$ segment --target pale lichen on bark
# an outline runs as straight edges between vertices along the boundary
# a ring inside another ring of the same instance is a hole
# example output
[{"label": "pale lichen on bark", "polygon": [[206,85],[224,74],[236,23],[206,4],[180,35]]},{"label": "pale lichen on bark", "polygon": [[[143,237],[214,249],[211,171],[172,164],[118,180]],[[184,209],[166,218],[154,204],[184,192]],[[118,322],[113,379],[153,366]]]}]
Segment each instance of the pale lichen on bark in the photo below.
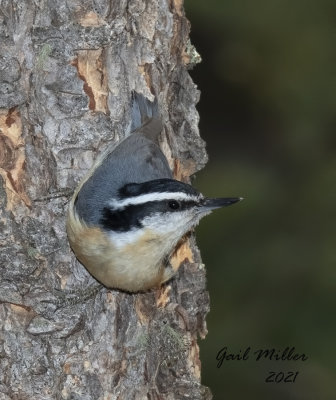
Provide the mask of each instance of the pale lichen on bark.
[{"label": "pale lichen on bark", "polygon": [[203,142],[198,133],[198,116],[195,106],[200,95],[186,70],[198,60],[189,42],[189,25],[180,0],[120,1],[13,0],[0,2],[0,270],[0,392],[3,399],[203,399],[211,397],[210,392],[200,384],[200,366],[197,336],[205,337],[206,331],[205,317],[210,306],[205,286],[205,273],[193,237],[175,252],[173,263],[176,269],[182,264],[175,279],[160,289],[146,293],[133,295],[113,290],[104,290],[83,303],[56,309],[53,303],[56,289],[63,291],[86,287],[94,281],[75,258],[69,247],[65,231],[66,194],[71,192],[97,156],[112,141],[118,141],[130,128],[130,93],[135,90],[151,98],[158,96],[165,128],[161,144],[177,179],[189,181],[189,177],[205,165],[207,159]]}]

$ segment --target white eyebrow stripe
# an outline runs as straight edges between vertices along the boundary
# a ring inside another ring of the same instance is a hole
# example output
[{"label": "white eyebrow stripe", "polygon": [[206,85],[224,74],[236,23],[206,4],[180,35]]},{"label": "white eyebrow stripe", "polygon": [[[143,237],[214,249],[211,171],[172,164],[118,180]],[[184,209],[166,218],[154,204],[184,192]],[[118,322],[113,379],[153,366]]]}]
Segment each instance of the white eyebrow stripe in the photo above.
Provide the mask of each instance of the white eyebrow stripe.
[{"label": "white eyebrow stripe", "polygon": [[171,200],[177,200],[198,201],[203,197],[201,194],[197,196],[193,195],[189,195],[185,193],[181,192],[152,192],[154,193],[149,193],[136,196],[121,200],[114,199],[109,201],[108,205],[115,209],[124,208],[130,205],[137,205],[152,201]]}]

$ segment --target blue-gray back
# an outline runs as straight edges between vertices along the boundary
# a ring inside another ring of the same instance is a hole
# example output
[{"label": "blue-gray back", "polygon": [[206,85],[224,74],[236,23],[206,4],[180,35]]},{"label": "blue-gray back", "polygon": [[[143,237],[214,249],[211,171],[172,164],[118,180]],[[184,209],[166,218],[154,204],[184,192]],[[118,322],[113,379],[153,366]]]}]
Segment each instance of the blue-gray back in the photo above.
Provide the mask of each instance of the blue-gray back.
[{"label": "blue-gray back", "polygon": [[172,178],[172,173],[169,167],[167,160],[158,145],[143,135],[140,129],[124,140],[110,153],[106,157],[84,184],[78,194],[75,204],[76,209],[80,217],[89,224],[98,225],[101,217],[101,211],[111,199],[118,198],[118,192],[125,184],[132,183],[139,183],[162,178]]}]

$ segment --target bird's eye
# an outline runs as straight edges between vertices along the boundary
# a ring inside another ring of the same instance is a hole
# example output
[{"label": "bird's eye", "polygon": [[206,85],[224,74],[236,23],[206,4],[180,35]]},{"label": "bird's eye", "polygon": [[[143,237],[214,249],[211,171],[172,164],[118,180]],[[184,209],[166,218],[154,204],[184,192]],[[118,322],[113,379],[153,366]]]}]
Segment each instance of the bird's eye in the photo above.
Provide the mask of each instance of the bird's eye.
[{"label": "bird's eye", "polygon": [[176,200],[172,200],[168,202],[169,207],[174,210],[178,209],[180,206],[180,205]]}]

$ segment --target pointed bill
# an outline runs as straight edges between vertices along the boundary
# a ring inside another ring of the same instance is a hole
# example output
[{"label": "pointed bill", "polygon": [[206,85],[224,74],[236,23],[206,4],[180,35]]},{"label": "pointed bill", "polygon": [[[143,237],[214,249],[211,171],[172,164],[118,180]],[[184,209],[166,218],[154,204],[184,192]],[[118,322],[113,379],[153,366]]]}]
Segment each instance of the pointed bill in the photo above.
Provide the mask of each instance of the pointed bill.
[{"label": "pointed bill", "polygon": [[236,197],[234,198],[213,198],[215,199],[210,198],[206,198],[200,208],[201,211],[210,211],[215,209],[224,207],[229,206],[242,200],[244,199],[241,197]]}]

